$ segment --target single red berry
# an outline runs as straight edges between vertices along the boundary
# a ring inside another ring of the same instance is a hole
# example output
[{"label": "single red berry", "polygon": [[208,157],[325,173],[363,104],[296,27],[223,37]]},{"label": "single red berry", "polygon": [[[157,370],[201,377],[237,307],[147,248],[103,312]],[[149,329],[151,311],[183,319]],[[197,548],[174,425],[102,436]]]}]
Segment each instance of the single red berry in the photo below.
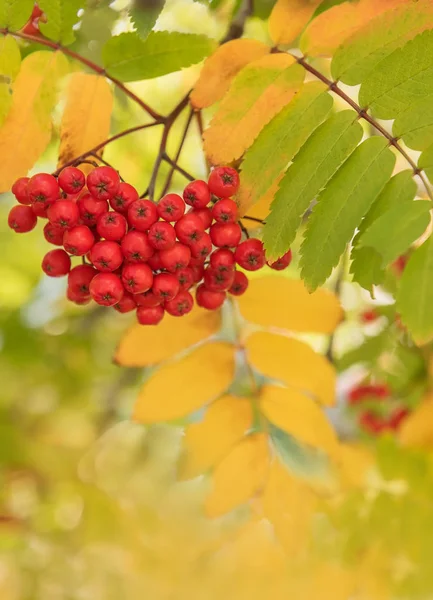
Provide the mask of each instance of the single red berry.
[{"label": "single red berry", "polygon": [[123,255],[128,262],[137,263],[146,262],[155,252],[154,248],[150,245],[147,234],[139,231],[134,230],[128,232],[121,241],[121,247]]},{"label": "single red berry", "polygon": [[31,203],[39,203],[47,205],[56,201],[60,195],[60,189],[57,181],[55,177],[49,174],[44,173],[40,173],[31,177],[27,185],[27,193]]},{"label": "single red berry", "polygon": [[152,269],[154,271],[162,270],[163,268],[160,258],[160,254],[158,251],[154,251],[154,254],[147,261],[147,263]]},{"label": "single red berry", "polygon": [[97,221],[96,229],[101,238],[112,241],[119,241],[124,237],[127,231],[128,225],[126,218],[120,213],[110,211],[101,215]]},{"label": "single red berry", "polygon": [[118,212],[123,213],[127,213],[128,209],[131,204],[139,199],[139,195],[136,189],[131,185],[125,182],[121,182],[115,194],[110,200],[110,204],[113,209]]},{"label": "single red berry", "polygon": [[225,248],[221,248],[214,251],[210,256],[210,266],[214,269],[222,271],[232,271],[235,267],[235,260],[234,253],[230,250]]},{"label": "single red berry", "polygon": [[228,291],[234,282],[235,272],[234,270],[226,271],[221,271],[216,269],[208,268],[204,272],[204,284],[208,290],[215,291]]},{"label": "single red berry", "polygon": [[361,428],[367,432],[376,435],[381,433],[387,429],[387,423],[384,417],[380,415],[376,414],[372,411],[367,411],[360,415],[359,421]]},{"label": "single red berry", "polygon": [[239,271],[235,271],[234,278],[231,286],[228,291],[231,295],[239,296],[243,294],[247,290],[249,282],[247,276],[243,272]]},{"label": "single red berry", "polygon": [[152,307],[148,308],[149,307],[138,306],[136,313],[138,322],[142,325],[157,325],[161,321],[164,316],[164,308],[161,306]]},{"label": "single red berry", "polygon": [[60,246],[64,245],[63,244],[64,229],[58,226],[48,222],[44,227],[43,231],[45,239],[50,243],[54,245]]},{"label": "single red berry", "polygon": [[394,430],[398,430],[405,419],[409,416],[410,412],[407,408],[401,407],[403,408],[398,408],[393,411],[389,418],[388,424],[390,429]]},{"label": "single red berry", "polygon": [[95,240],[92,232],[87,226],[81,225],[68,230],[64,233],[63,244],[66,251],[70,254],[80,256],[87,254],[94,244]]},{"label": "single red berry", "polygon": [[119,244],[113,241],[105,240],[96,243],[91,249],[89,258],[93,265],[100,271],[112,272],[120,267],[124,258]]},{"label": "single red berry", "polygon": [[212,251],[212,241],[208,232],[204,232],[202,236],[199,240],[195,242],[190,244],[191,251],[193,258],[199,258],[204,260]]},{"label": "single red berry", "polygon": [[68,287],[67,290],[66,296],[68,300],[78,305],[83,305],[87,304],[91,301],[91,297],[90,294],[85,295],[75,291],[72,289]]},{"label": "single red berry", "polygon": [[37,217],[32,209],[32,207],[23,205],[15,205],[10,211],[8,217],[8,224],[11,229],[18,233],[25,233],[31,231],[36,226],[37,222]]},{"label": "single red berry", "polygon": [[152,290],[147,291],[141,294],[135,294],[133,297],[135,301],[137,306],[141,306],[145,307],[150,308],[161,305],[161,299],[154,294]]},{"label": "single red berry", "polygon": [[15,181],[12,187],[12,192],[15,196],[18,202],[25,205],[31,204],[31,201],[28,195],[27,190],[27,186],[29,179],[28,177],[21,177]]},{"label": "single red berry", "polygon": [[205,257],[198,256],[198,257],[191,256],[189,266],[198,266],[202,267],[204,265],[205,261]]},{"label": "single red berry", "polygon": [[200,240],[200,239],[204,234],[204,227],[202,219],[194,213],[188,213],[181,218],[180,220],[176,222],[175,227],[176,234],[179,241],[185,244],[190,245]]},{"label": "single red berry", "polygon": [[263,242],[257,239],[251,238],[240,243],[235,251],[235,259],[238,265],[249,271],[254,271],[263,267],[266,261],[263,245]]},{"label": "single red berry", "polygon": [[71,260],[67,253],[62,249],[55,249],[48,252],[44,257],[42,263],[42,270],[48,275],[52,277],[60,277],[65,275],[69,273],[71,266]]},{"label": "single red berry", "polygon": [[267,261],[268,266],[272,269],[277,270],[283,270],[289,266],[291,262],[292,258],[292,253],[290,249],[286,252],[286,253],[275,261],[271,262]]},{"label": "single red berry", "polygon": [[239,176],[236,170],[230,167],[216,167],[210,174],[208,182],[209,189],[211,193],[220,198],[227,198],[235,194],[239,187]]},{"label": "single red berry", "polygon": [[224,198],[215,203],[212,209],[212,216],[215,221],[221,223],[233,223],[237,222],[238,216],[238,211],[237,204],[232,200],[228,198]]},{"label": "single red berry", "polygon": [[166,250],[174,246],[176,239],[176,231],[172,225],[164,221],[154,223],[149,229],[148,238],[150,243],[152,247],[158,250]]},{"label": "single red berry", "polygon": [[113,168],[106,166],[100,166],[102,167],[97,167],[90,172],[87,177],[87,186],[90,193],[96,198],[102,200],[110,200],[116,193],[120,184],[120,179],[118,173]]},{"label": "single red berry", "polygon": [[196,294],[196,301],[198,306],[205,308],[209,310],[215,310],[221,307],[226,297],[226,292],[212,291],[206,288],[204,284],[202,284],[197,287]]},{"label": "single red berry", "polygon": [[179,291],[180,287],[179,281],[175,275],[170,273],[161,273],[154,276],[152,291],[161,301],[167,301],[171,300],[176,296]]},{"label": "single red berry", "polygon": [[206,230],[211,226],[212,222],[212,213],[211,208],[207,207],[202,207],[204,208],[193,208],[189,210],[187,214],[193,214],[199,217],[201,220],[203,224],[204,229]]},{"label": "single red berry", "polygon": [[122,283],[119,277],[113,273],[98,273],[92,280],[90,284],[90,293],[92,297],[98,304],[106,306],[113,306],[119,302],[123,296],[124,290]]},{"label": "single red berry", "polygon": [[37,217],[47,219],[47,209],[48,211],[49,204],[45,204],[40,202],[38,202],[31,205],[31,210],[32,208],[33,214]]},{"label": "single red berry", "polygon": [[60,173],[58,177],[58,183],[61,189],[68,194],[76,194],[80,192],[83,188],[85,184],[86,179],[84,173],[79,169],[73,166],[69,166],[64,168]]},{"label": "single red berry", "polygon": [[164,307],[167,313],[173,316],[182,316],[189,313],[193,309],[194,301],[192,295],[187,291],[180,291],[172,300],[165,302]]},{"label": "single red berry", "polygon": [[182,198],[178,195],[173,193],[169,193],[158,201],[157,206],[157,210],[159,217],[169,222],[173,222],[177,221],[184,215],[185,211],[185,203]]},{"label": "single red berry", "polygon": [[360,314],[360,318],[363,323],[370,323],[376,321],[379,317],[379,315],[376,310],[372,309],[369,309]]},{"label": "single red berry", "polygon": [[96,225],[98,218],[108,212],[108,204],[106,200],[99,200],[95,198],[89,193],[86,193],[78,199],[77,204],[82,222],[86,225],[92,226]]},{"label": "single red berry", "polygon": [[199,265],[192,265],[190,264],[189,268],[191,269],[193,273],[194,283],[197,283],[201,281],[204,275],[204,271],[205,269],[203,264]]},{"label": "single red berry", "polygon": [[131,264],[125,265],[122,271],[122,282],[126,290],[132,294],[136,294],[146,292],[152,287],[153,279],[153,274],[151,269],[147,264],[140,263],[136,264]]},{"label": "single red berry", "polygon": [[79,222],[80,214],[77,204],[67,200],[57,200],[57,201],[49,205],[47,212],[48,220],[53,224],[65,230],[74,227]]},{"label": "single red berry", "polygon": [[90,296],[89,286],[93,278],[97,275],[98,271],[90,265],[82,264],[72,268],[68,275],[68,288],[77,296],[81,295],[82,297]]},{"label": "single red berry", "polygon": [[114,305],[114,309],[121,313],[127,313],[135,310],[137,306],[135,301],[132,295],[126,292],[118,303]]},{"label": "single red berry", "polygon": [[185,188],[183,193],[183,197],[186,203],[195,208],[203,208],[210,202],[211,196],[208,185],[207,183],[201,180],[197,180],[188,184]]},{"label": "single red berry", "polygon": [[215,246],[220,247],[236,247],[239,243],[241,239],[242,232],[240,227],[238,223],[214,223],[210,229],[210,234],[212,242]]},{"label": "single red berry", "polygon": [[127,213],[127,218],[130,226],[139,231],[147,231],[158,219],[158,217],[156,205],[149,200],[140,199],[133,202],[129,207]]},{"label": "single red berry", "polygon": [[176,275],[178,279],[180,286],[181,291],[190,289],[194,283],[194,271],[190,267],[186,267],[176,271]]},{"label": "single red berry", "polygon": [[163,268],[170,272],[175,272],[188,266],[191,256],[191,251],[189,247],[179,242],[175,242],[174,246],[166,250],[161,250],[159,253],[160,261]]}]

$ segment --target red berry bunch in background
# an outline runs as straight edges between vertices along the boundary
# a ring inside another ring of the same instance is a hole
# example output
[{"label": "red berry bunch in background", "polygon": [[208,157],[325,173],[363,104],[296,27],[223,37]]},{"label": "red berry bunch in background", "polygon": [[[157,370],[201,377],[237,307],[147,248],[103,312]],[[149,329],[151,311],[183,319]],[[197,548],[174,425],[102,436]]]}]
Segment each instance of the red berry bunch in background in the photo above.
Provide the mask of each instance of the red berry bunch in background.
[{"label": "red berry bunch in background", "polygon": [[[390,403],[391,399],[391,391],[389,387],[386,383],[370,383],[368,384],[360,384],[351,389],[348,395],[348,403],[353,407],[360,407],[361,410],[358,416],[359,424],[362,429],[370,434],[377,435],[386,431],[394,431],[398,429],[409,414],[409,410],[405,407],[399,406],[389,406],[383,403]],[[366,403],[370,405],[366,410],[365,408]]]},{"label": "red berry bunch in background", "polygon": [[[38,218],[47,219],[44,229],[44,238],[58,248],[47,253],[42,262],[42,270],[51,277],[68,276],[67,299],[78,304],[85,304],[93,300],[102,306],[112,306],[121,313],[136,311],[138,322],[144,325],[154,325],[160,322],[166,312],[174,316],[183,316],[191,311],[195,302],[205,309],[214,310],[220,308],[228,294],[239,296],[247,290],[248,278],[242,270],[255,271],[267,264],[276,271],[286,268],[291,262],[291,250],[274,262],[267,262],[263,245],[259,239],[250,239],[240,224],[236,202],[231,198],[239,189],[239,176],[234,168],[217,166],[211,173],[208,181],[194,180],[185,187],[182,197],[171,192],[156,202],[141,198],[133,186],[120,180],[118,173],[109,166],[96,167],[86,177],[80,169],[68,165],[56,176],[44,173],[18,179],[11,189],[19,203],[9,212],[9,226],[19,233],[30,231],[36,226]],[[71,257],[82,257],[82,264],[72,266]],[[195,287],[195,299],[190,291]]]}]

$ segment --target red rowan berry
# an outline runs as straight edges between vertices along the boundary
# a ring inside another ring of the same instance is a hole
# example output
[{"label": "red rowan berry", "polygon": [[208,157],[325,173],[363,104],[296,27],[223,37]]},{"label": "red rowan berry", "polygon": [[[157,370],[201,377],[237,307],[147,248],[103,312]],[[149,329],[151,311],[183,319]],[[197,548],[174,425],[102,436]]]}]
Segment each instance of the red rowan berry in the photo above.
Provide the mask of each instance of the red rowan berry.
[{"label": "red rowan berry", "polygon": [[81,225],[82,226],[77,226],[65,232],[63,240],[63,244],[66,251],[70,254],[80,256],[87,254],[94,244],[95,240],[92,232],[87,226]]},{"label": "red rowan berry", "polygon": [[195,208],[203,208],[210,202],[211,196],[208,185],[207,183],[201,180],[197,180],[189,183],[185,188],[183,193],[183,197],[186,203]]},{"label": "red rowan berry", "polygon": [[157,210],[159,217],[169,222],[173,222],[177,221],[184,215],[185,211],[185,203],[182,198],[178,195],[173,193],[169,193],[158,201],[157,206]]},{"label": "red rowan berry", "polygon": [[196,294],[196,301],[198,306],[205,308],[209,310],[215,310],[221,307],[226,297],[226,292],[212,291],[206,288],[204,284],[202,284],[197,287]]},{"label": "red rowan berry", "polygon": [[376,414],[372,411],[366,411],[361,415],[359,420],[361,428],[367,432],[376,435],[383,432],[387,428],[387,424],[385,419],[383,416]]},{"label": "red rowan berry", "polygon": [[172,225],[164,221],[154,223],[149,229],[148,237],[150,245],[154,248],[158,250],[166,250],[174,246],[176,239],[176,234],[175,230]]},{"label": "red rowan berry", "polygon": [[121,182],[115,194],[110,200],[110,204],[113,209],[118,212],[123,213],[127,213],[128,209],[131,204],[139,199],[139,195],[136,189],[131,185],[125,182]]},{"label": "red rowan berry", "polygon": [[148,308],[152,308],[161,304],[161,299],[154,294],[152,290],[139,294],[133,295],[137,306],[142,306]]},{"label": "red rowan berry", "polygon": [[142,325],[157,325],[161,321],[164,316],[164,308],[161,306],[152,307],[148,308],[147,307],[139,306],[136,312],[138,322]]},{"label": "red rowan berry", "polygon": [[195,242],[190,244],[191,251],[193,258],[199,258],[204,260],[212,251],[212,243],[210,235],[205,231],[202,236],[199,240]]},{"label": "red rowan berry", "polygon": [[349,404],[353,405],[364,401],[369,398],[373,398],[377,399],[382,400],[390,395],[390,389],[387,384],[361,384],[356,386],[349,392],[348,399]]},{"label": "red rowan berry", "polygon": [[80,214],[82,221],[85,225],[92,226],[96,225],[98,218],[102,215],[108,212],[108,204],[106,200],[99,200],[95,198],[89,193],[86,193],[78,199],[77,204]]},{"label": "red rowan berry", "polygon": [[44,227],[43,231],[45,239],[50,243],[54,245],[60,246],[64,245],[63,244],[64,229],[58,226],[48,222]]},{"label": "red rowan berry", "polygon": [[101,238],[112,241],[119,241],[125,236],[128,226],[126,219],[122,214],[115,212],[108,212],[101,215],[97,220],[96,229]]},{"label": "red rowan berry", "polygon": [[212,209],[212,216],[215,221],[221,223],[235,223],[238,218],[238,211],[237,204],[232,200],[228,198],[225,198],[220,200],[215,203]]},{"label": "red rowan berry", "polygon": [[225,248],[221,248],[214,251],[210,256],[210,266],[214,269],[222,271],[232,271],[235,267],[235,260],[234,253],[230,250]]},{"label": "red rowan berry", "polygon": [[202,219],[194,213],[188,213],[181,218],[180,220],[176,222],[175,227],[176,234],[179,241],[185,244],[190,245],[198,241],[204,234],[204,227]]},{"label": "red rowan berry", "polygon": [[140,231],[147,231],[153,223],[154,224],[158,219],[158,217],[156,205],[149,200],[140,199],[135,201],[128,207],[127,218],[130,226]]},{"label": "red rowan berry", "polygon": [[124,256],[127,261],[133,263],[138,263],[145,262],[152,257],[155,251],[154,248],[150,245],[147,234],[136,230],[132,230],[125,235],[121,242],[121,249]]},{"label": "red rowan berry", "polygon": [[93,265],[100,271],[112,272],[119,268],[123,261],[123,255],[119,244],[113,241],[105,240],[96,243],[91,249],[89,258]]},{"label": "red rowan berry", "polygon": [[132,294],[136,294],[146,292],[152,287],[153,279],[153,274],[151,268],[146,264],[139,263],[135,264],[131,264],[125,265],[122,271],[122,282],[126,290]]},{"label": "red rowan berry", "polygon": [[62,249],[55,249],[48,252],[44,257],[42,263],[42,270],[48,275],[52,277],[60,277],[65,275],[69,273],[71,266],[71,262],[70,258],[66,252]]},{"label": "red rowan berry", "polygon": [[154,254],[147,261],[147,263],[152,269],[154,271],[162,270],[163,268],[160,258],[160,254],[159,251],[154,251]]},{"label": "red rowan berry", "polygon": [[28,195],[27,190],[27,186],[29,179],[28,177],[21,177],[15,181],[12,187],[12,192],[15,196],[17,200],[20,204],[25,204],[23,205],[31,204],[31,201]]},{"label": "red rowan berry", "polygon": [[172,300],[165,302],[164,307],[167,313],[173,316],[182,316],[189,313],[193,309],[194,301],[192,295],[187,291],[180,291]]},{"label": "red rowan berry", "polygon": [[51,223],[65,230],[74,227],[78,223],[80,216],[79,207],[74,203],[67,200],[58,200],[48,206],[47,215],[50,222]]},{"label": "red rowan berry", "polygon": [[97,275],[98,271],[90,265],[82,264],[83,265],[78,265],[71,269],[68,275],[68,288],[72,291],[74,295],[90,296],[89,286],[93,278]]},{"label": "red rowan berry", "polygon": [[252,238],[244,241],[238,245],[235,251],[235,259],[238,265],[249,271],[254,271],[263,267],[266,261],[263,244],[260,240]]},{"label": "red rowan berry", "polygon": [[206,268],[204,272],[204,284],[207,289],[211,291],[226,291],[230,288],[234,281],[235,274],[235,270],[226,271],[222,271],[210,268]]},{"label": "red rowan berry", "polygon": [[210,229],[210,234],[212,242],[215,246],[220,247],[236,247],[239,243],[241,239],[242,232],[240,227],[238,223],[214,223]]},{"label": "red rowan berry", "polygon": [[239,176],[236,170],[230,167],[226,167],[215,167],[210,174],[208,182],[209,189],[211,193],[220,198],[227,198],[235,194],[239,187]]},{"label": "red rowan berry", "polygon": [[193,214],[197,216],[202,220],[203,226],[205,230],[209,228],[211,226],[212,222],[212,213],[211,208],[207,207],[203,207],[203,208],[190,209],[187,214]]},{"label": "red rowan berry", "polygon": [[72,289],[68,287],[67,290],[66,296],[68,300],[78,305],[83,305],[87,304],[91,301],[91,297],[90,294],[85,295],[75,291]]},{"label": "red rowan berry", "polygon": [[96,198],[102,200],[110,200],[116,193],[120,184],[120,178],[117,172],[113,168],[106,166],[100,166],[102,167],[97,167],[90,172],[87,177],[87,186],[90,193]]},{"label": "red rowan berry", "polygon": [[58,183],[61,189],[68,194],[76,194],[80,192],[83,188],[85,184],[86,179],[84,173],[79,169],[73,166],[69,166],[64,168],[60,173],[58,177]]},{"label": "red rowan berry", "polygon": [[119,277],[113,273],[98,273],[92,280],[90,284],[90,293],[92,297],[98,304],[106,306],[112,306],[118,303],[124,295],[124,289],[122,283]]},{"label": "red rowan berry", "polygon": [[25,233],[31,231],[36,226],[37,222],[37,217],[32,209],[32,207],[23,205],[15,205],[10,211],[8,217],[8,224],[11,229],[18,233]]},{"label": "red rowan berry", "polygon": [[402,423],[409,415],[409,411],[407,408],[403,407],[402,408],[398,408],[394,410],[391,414],[389,418],[388,424],[390,429],[395,430],[399,429]]},{"label": "red rowan berry", "polygon": [[234,275],[234,279],[232,284],[228,291],[231,295],[239,296],[243,294],[247,290],[249,282],[247,277],[244,273],[240,271],[236,271]]},{"label": "red rowan berry", "polygon": [[191,265],[191,262],[189,266],[193,273],[194,283],[197,283],[201,281],[203,277],[205,268],[203,264],[197,265]]},{"label": "red rowan berry", "polygon": [[181,291],[190,289],[194,283],[194,271],[190,267],[186,267],[176,271],[176,275],[178,279],[180,286]]},{"label": "red rowan berry", "polygon": [[188,266],[191,256],[191,251],[189,247],[179,242],[175,242],[174,246],[166,250],[161,250],[159,253],[160,261],[163,268],[173,273]]},{"label": "red rowan berry", "polygon": [[46,220],[47,216],[47,212],[49,205],[50,204],[45,204],[41,202],[36,202],[31,205],[31,210],[32,208],[33,213],[36,217],[45,218]]},{"label": "red rowan berry", "polygon": [[180,286],[179,282],[177,278],[174,274],[168,273],[161,273],[154,276],[152,290],[156,297],[164,301],[168,301],[172,299],[176,296],[179,291]]},{"label": "red rowan berry", "polygon": [[127,313],[132,311],[136,309],[137,305],[132,295],[126,292],[125,292],[123,296],[119,302],[112,307],[120,313]]},{"label": "red rowan berry", "polygon": [[361,312],[360,318],[363,323],[368,323],[376,321],[378,319],[379,315],[376,310],[372,309],[368,310],[367,310],[362,313]]},{"label": "red rowan berry", "polygon": [[282,270],[286,268],[290,265],[292,258],[292,253],[290,249],[286,252],[286,253],[275,261],[271,262],[267,261],[268,266],[272,269],[277,270]]},{"label": "red rowan berry", "polygon": [[27,193],[31,203],[39,203],[47,205],[56,201],[60,195],[60,189],[57,181],[55,177],[49,174],[44,173],[40,173],[31,177],[27,185]]}]

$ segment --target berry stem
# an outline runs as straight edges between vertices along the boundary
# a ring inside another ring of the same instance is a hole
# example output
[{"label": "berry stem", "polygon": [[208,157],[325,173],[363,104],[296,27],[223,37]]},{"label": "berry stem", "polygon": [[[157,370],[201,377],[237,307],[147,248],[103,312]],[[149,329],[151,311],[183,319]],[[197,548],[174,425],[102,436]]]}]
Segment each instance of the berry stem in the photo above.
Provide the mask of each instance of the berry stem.
[{"label": "berry stem", "polygon": [[244,219],[259,223],[263,225],[267,224],[266,223],[265,221],[259,218],[253,217],[246,215],[245,215],[240,218],[243,219]]},{"label": "berry stem", "polygon": [[[99,161],[103,164],[115,170],[117,170],[113,165],[97,154],[92,152],[88,155],[93,157],[98,161]],[[125,181],[123,177],[119,174],[120,179],[123,183]]]}]

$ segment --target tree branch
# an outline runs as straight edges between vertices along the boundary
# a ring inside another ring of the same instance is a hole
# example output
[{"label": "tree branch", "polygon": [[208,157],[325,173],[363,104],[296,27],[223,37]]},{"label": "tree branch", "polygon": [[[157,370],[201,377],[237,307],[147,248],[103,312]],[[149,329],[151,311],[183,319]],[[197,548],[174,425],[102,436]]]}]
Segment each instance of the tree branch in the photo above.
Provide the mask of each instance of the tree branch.
[{"label": "tree branch", "polygon": [[226,35],[221,42],[223,44],[229,41],[242,37],[244,31],[245,25],[247,18],[253,14],[253,0],[244,0],[235,18],[231,23],[229,27],[228,31]]}]

